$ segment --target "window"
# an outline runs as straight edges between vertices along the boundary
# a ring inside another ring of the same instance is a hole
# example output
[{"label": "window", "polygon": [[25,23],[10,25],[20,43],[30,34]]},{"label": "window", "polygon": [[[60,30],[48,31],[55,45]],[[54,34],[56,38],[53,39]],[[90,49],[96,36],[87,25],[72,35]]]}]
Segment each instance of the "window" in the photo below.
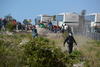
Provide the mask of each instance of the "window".
[{"label": "window", "polygon": [[95,15],[90,15],[85,17],[86,20],[91,22],[95,22]]},{"label": "window", "polygon": [[39,15],[37,18],[37,21],[40,21],[41,19],[41,17]]},{"label": "window", "polygon": [[56,21],[63,21],[63,15],[57,15],[56,17]]},{"label": "window", "polygon": [[39,15],[36,19],[36,23],[40,22],[41,18]]},{"label": "window", "polygon": [[35,24],[37,24],[41,21],[41,17],[39,16],[38,15],[35,19]]}]

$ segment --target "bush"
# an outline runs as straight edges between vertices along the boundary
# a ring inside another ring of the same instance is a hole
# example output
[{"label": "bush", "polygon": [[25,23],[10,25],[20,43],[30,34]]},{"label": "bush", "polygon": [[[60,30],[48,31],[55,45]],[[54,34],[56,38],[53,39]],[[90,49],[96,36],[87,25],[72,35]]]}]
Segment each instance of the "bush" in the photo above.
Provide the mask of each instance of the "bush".
[{"label": "bush", "polygon": [[[22,58],[23,56],[22,55],[23,55],[23,53],[21,50],[17,45],[18,45],[18,42],[15,42],[15,40],[13,36],[8,36],[6,35],[4,36],[4,35],[2,35],[2,39],[0,38],[0,67],[15,67],[15,66],[18,66],[18,67],[23,67],[21,66],[22,65],[21,63],[22,63],[22,60],[23,58]],[[0,37],[1,37],[1,36]],[[16,39],[17,40],[17,39]]]},{"label": "bush", "polygon": [[63,61],[62,60],[64,56],[64,55],[60,50],[59,48],[56,48],[52,45],[51,45],[49,40],[44,38],[39,37],[41,38],[36,39],[38,38],[31,40],[33,41],[28,42],[24,47],[25,47],[25,51],[24,52],[25,57],[26,61],[25,59],[26,62],[25,62],[28,66],[33,67],[65,67],[65,65]]},{"label": "bush", "polygon": [[13,66],[14,67],[14,66],[16,62],[16,60],[14,56],[12,55],[14,55],[13,50],[14,50],[12,46],[11,47],[11,42],[6,42],[2,40],[0,40],[0,67],[9,67]]},{"label": "bush", "polygon": [[11,32],[14,30],[14,24],[10,21],[9,21],[6,26],[7,30]]},{"label": "bush", "polygon": [[[25,35],[23,34],[15,34],[11,36],[7,35],[0,35],[1,39],[0,37],[0,67],[70,67],[75,63],[79,62],[81,57],[81,53],[79,51],[75,51],[71,54],[70,55],[66,53],[62,52],[60,48],[56,47],[54,42],[46,38],[41,37],[35,38],[32,39],[32,38],[29,37],[31,36],[26,34]],[[31,38],[28,40],[30,40],[30,41],[21,45],[19,44],[22,40],[23,38]]]}]

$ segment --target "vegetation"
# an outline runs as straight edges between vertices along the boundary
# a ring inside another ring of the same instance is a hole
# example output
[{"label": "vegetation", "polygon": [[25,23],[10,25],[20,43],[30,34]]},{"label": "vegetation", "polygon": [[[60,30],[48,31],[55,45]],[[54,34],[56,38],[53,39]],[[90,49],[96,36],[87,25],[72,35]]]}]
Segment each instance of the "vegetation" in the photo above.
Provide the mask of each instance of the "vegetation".
[{"label": "vegetation", "polygon": [[99,67],[100,65],[100,58],[99,60],[100,56],[100,41],[90,41],[92,42],[87,42],[87,44],[83,46],[83,49],[82,47],[81,51],[83,54],[85,63],[85,67]]},{"label": "vegetation", "polygon": [[[40,37],[36,38],[32,38],[30,34],[15,34],[11,35],[0,35],[0,67],[71,67],[74,63],[78,63],[78,62],[82,61],[81,58],[82,57],[81,52],[76,50],[71,54],[69,55],[68,53],[62,52],[60,48],[56,46],[55,45],[54,41],[52,41],[46,38]],[[29,42],[23,43],[21,45],[21,42],[25,39],[29,39]]]},{"label": "vegetation", "polygon": [[49,43],[51,42],[47,39],[41,37],[39,38],[33,39],[32,41],[28,42],[29,43],[25,45],[25,50],[24,54],[25,52],[26,62],[28,65],[28,66],[32,67],[30,66],[35,67],[56,67],[54,66],[58,67],[62,67],[60,66],[64,67],[65,67],[65,66],[62,60],[64,56],[64,55],[60,50],[59,48],[55,48],[52,44],[54,43]]},{"label": "vegetation", "polygon": [[6,26],[7,30],[11,32],[14,30],[14,24],[10,21],[9,21]]},{"label": "vegetation", "polygon": [[[31,34],[22,33],[18,34],[20,33],[16,33],[12,35],[5,35],[7,34],[1,35],[0,36],[0,67],[72,67],[74,63],[75,64],[80,63],[80,62],[84,62],[84,67],[99,67],[100,65],[100,41],[87,41],[87,43],[81,46],[80,47],[78,50],[74,50],[71,54],[66,53],[68,52],[63,52],[60,47],[59,48],[56,44],[55,46],[56,42],[57,41],[53,41],[43,37],[34,38],[33,39]],[[28,41],[24,43],[23,44],[23,40]]]}]

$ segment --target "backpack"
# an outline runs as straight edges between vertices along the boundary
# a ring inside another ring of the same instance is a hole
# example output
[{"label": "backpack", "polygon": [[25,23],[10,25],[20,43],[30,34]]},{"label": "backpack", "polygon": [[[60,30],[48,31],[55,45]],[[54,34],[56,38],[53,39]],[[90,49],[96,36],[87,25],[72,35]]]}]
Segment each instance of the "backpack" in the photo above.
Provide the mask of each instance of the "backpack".
[{"label": "backpack", "polygon": [[67,43],[69,44],[74,42],[72,37],[69,36],[67,39]]}]

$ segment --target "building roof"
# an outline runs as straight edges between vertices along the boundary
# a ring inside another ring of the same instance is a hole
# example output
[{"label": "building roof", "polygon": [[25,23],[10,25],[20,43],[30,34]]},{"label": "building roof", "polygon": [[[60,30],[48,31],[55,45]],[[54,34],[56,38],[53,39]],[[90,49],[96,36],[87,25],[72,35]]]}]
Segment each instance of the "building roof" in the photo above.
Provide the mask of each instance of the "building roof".
[{"label": "building roof", "polygon": [[100,15],[100,13],[89,13],[91,14],[86,14],[89,15]]},{"label": "building roof", "polygon": [[74,13],[64,12],[65,13],[60,13],[56,15],[60,15],[71,14],[75,14],[79,15],[77,13],[73,12]]}]

